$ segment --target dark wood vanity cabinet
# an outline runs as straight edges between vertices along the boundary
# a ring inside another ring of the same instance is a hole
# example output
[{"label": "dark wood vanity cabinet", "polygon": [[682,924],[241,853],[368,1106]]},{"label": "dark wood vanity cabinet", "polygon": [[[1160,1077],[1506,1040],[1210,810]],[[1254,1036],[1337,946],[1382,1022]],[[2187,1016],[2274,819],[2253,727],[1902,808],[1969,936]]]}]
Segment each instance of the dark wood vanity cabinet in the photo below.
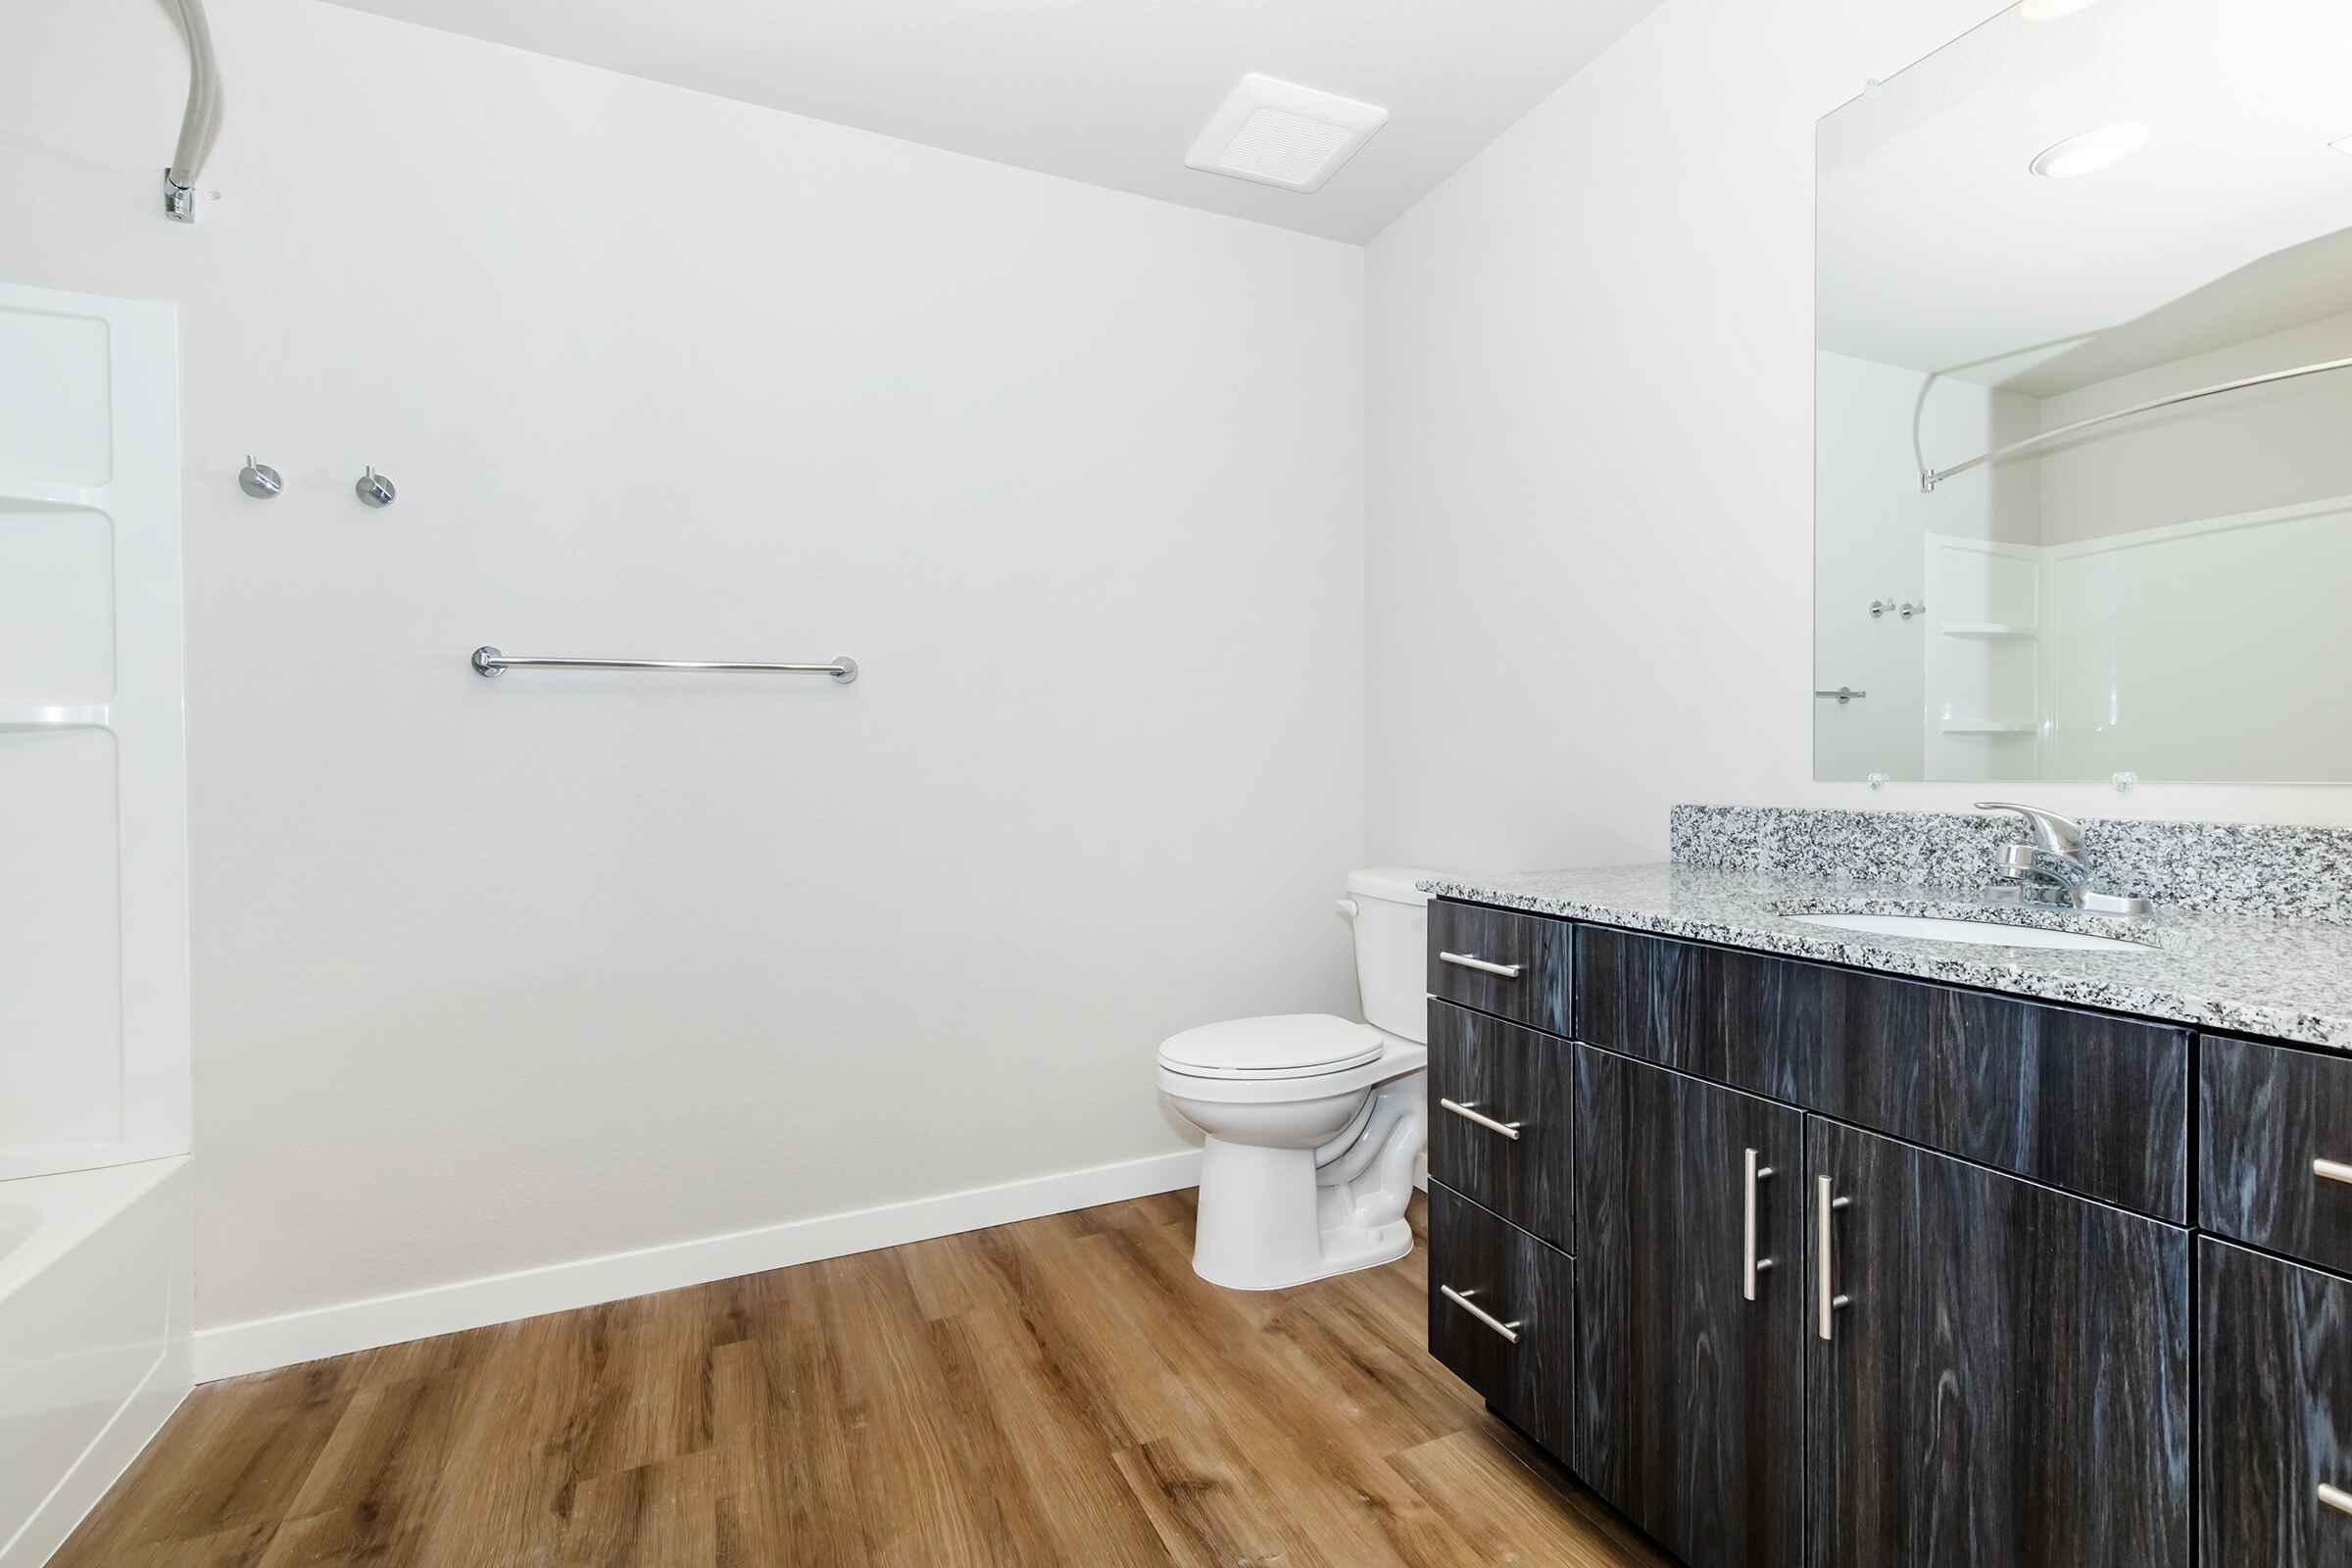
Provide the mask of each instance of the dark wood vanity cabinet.
[{"label": "dark wood vanity cabinet", "polygon": [[[1437,904],[1432,930],[1515,953],[1573,956],[1568,974],[1547,971],[1544,1004],[1488,1017],[1458,980],[1433,975],[1432,1054],[1432,1349],[1684,1563],[1801,1568],[2255,1568],[2352,1563],[2352,1281],[2192,1233],[2190,1223],[2335,1267],[2351,1256],[2352,1187],[2325,1167],[2352,1150],[2352,1058],[2193,1034],[2179,1027],[1563,920],[1549,937],[1527,926],[1547,917]],[[1536,1390],[1439,1286],[1502,1273],[1471,1257],[1523,1257],[1517,1268],[1570,1284],[1573,1336],[1572,1365]],[[1433,1101],[1480,1095],[1544,1134],[1506,1151]]]},{"label": "dark wood vanity cabinet", "polygon": [[2185,1568],[2189,1561],[2189,1237],[2185,1231],[1813,1116],[1805,1127],[1812,1326],[1805,1367],[1809,1565],[1870,1564]]}]

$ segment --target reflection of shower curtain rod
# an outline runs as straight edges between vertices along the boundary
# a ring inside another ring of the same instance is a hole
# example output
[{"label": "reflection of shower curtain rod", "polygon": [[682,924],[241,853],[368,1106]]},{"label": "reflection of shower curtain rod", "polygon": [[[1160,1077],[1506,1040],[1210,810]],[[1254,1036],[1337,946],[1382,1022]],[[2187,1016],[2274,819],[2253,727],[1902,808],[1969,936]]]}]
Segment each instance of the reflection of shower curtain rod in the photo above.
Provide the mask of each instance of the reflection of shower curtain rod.
[{"label": "reflection of shower curtain rod", "polygon": [[2283,369],[2178,393],[2125,409],[2085,418],[1993,450],[1947,468],[1922,468],[1921,491],[1932,492],[1939,481],[2005,458],[2011,457],[2106,423],[2215,395],[2332,370],[2352,368],[2352,357]]},{"label": "reflection of shower curtain rod", "polygon": [[196,214],[196,181],[218,131],[220,109],[218,66],[203,0],[175,0],[190,58],[190,87],[172,166],[166,170],[166,215],[179,221],[194,222]]}]

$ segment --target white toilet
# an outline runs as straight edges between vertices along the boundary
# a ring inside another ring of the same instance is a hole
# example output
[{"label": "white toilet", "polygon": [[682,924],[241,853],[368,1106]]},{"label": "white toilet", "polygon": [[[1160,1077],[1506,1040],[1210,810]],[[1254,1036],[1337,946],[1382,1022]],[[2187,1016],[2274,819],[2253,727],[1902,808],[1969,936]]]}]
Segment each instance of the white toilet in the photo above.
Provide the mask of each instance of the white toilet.
[{"label": "white toilet", "polygon": [[1405,1214],[1418,1159],[1426,1146],[1426,904],[1413,883],[1429,873],[1401,868],[1352,872],[1339,909],[1351,922],[1365,1024],[1323,1013],[1244,1018],[1188,1030],[1167,1040],[1159,1050],[1159,1089],[1205,1135],[1193,1267],[1210,1283],[1237,1289],[1279,1289],[1394,1260],[1412,1250]]}]

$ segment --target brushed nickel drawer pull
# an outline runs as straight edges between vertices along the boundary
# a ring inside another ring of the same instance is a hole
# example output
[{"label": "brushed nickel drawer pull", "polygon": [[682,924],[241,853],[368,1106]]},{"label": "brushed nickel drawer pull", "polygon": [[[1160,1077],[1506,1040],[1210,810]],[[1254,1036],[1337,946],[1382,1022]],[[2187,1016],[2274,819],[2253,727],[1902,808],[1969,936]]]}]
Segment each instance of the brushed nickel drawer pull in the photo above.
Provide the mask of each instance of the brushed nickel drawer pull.
[{"label": "brushed nickel drawer pull", "polygon": [[1759,1276],[1774,1266],[1775,1258],[1758,1256],[1758,1183],[1775,1175],[1774,1167],[1759,1164],[1759,1152],[1750,1147],[1744,1151],[1743,1253],[1743,1298],[1750,1301],[1757,1300]]},{"label": "brushed nickel drawer pull", "polygon": [[1818,1337],[1824,1342],[1834,1340],[1835,1312],[1850,1304],[1850,1296],[1835,1294],[1832,1256],[1834,1213],[1850,1205],[1851,1198],[1833,1198],[1833,1180],[1829,1175],[1817,1176]]},{"label": "brushed nickel drawer pull", "polygon": [[1441,961],[1508,979],[1516,979],[1521,975],[1523,964],[1501,964],[1483,959],[1473,956],[1442,952],[1438,956]]},{"label": "brushed nickel drawer pull", "polygon": [[1521,1122],[1503,1123],[1481,1113],[1475,1107],[1476,1102],[1460,1102],[1442,1098],[1439,1102],[1442,1107],[1454,1114],[1513,1141],[1520,1139]]},{"label": "brushed nickel drawer pull", "polygon": [[2352,1493],[2322,1482],[2317,1489],[2318,1499],[2328,1506],[2347,1513],[2352,1513]]},{"label": "brushed nickel drawer pull", "polygon": [[1447,1285],[1440,1285],[1441,1294],[1510,1344],[1516,1345],[1520,1338],[1518,1330],[1522,1325],[1520,1321],[1505,1323],[1495,1318],[1469,1298],[1477,1293],[1458,1291]]},{"label": "brushed nickel drawer pull", "polygon": [[2322,1158],[2313,1160],[2313,1171],[2317,1177],[2335,1182],[2352,1184],[2352,1164]]}]

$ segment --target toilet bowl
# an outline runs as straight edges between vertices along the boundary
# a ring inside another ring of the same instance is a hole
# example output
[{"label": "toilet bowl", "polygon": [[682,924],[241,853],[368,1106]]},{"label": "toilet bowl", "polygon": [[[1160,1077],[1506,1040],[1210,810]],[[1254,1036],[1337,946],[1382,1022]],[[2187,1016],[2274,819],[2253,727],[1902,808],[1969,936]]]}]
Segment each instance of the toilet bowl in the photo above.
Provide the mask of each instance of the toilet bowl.
[{"label": "toilet bowl", "polygon": [[1354,872],[1340,906],[1353,926],[1366,1023],[1328,1014],[1286,1014],[1218,1022],[1172,1036],[1159,1050],[1158,1086],[1175,1109],[1205,1135],[1194,1254],[1195,1272],[1214,1284],[1237,1289],[1278,1289],[1396,1260],[1412,1250],[1405,1213],[1428,1134],[1425,960],[1427,900],[1412,884],[1427,873],[1401,869]]}]

